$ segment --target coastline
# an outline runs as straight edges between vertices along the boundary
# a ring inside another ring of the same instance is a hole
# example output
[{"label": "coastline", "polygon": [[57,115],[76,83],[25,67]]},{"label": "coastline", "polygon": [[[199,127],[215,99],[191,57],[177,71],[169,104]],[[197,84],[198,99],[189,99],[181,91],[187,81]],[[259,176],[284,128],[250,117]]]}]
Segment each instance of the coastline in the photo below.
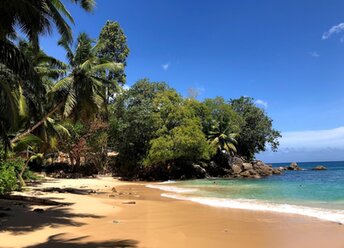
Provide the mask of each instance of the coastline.
[{"label": "coastline", "polygon": [[[11,207],[5,222],[2,217],[0,237],[1,242],[0,247],[29,247],[33,248],[44,247],[226,247],[231,243],[231,247],[256,248],[323,247],[340,248],[344,247],[344,226],[334,223],[298,215],[236,209],[218,208],[191,202],[162,197],[162,190],[147,188],[145,183],[122,182],[111,178],[101,178],[97,179],[54,179],[33,188],[60,187],[67,187],[94,190],[97,194],[86,195],[80,194],[43,192],[36,197],[45,197],[57,201],[74,203],[68,206],[53,206],[45,207],[33,205],[27,206],[15,205],[13,201],[0,200],[0,207]],[[42,213],[32,212],[36,208],[46,209]],[[28,191],[23,194],[29,195],[34,192]]]}]

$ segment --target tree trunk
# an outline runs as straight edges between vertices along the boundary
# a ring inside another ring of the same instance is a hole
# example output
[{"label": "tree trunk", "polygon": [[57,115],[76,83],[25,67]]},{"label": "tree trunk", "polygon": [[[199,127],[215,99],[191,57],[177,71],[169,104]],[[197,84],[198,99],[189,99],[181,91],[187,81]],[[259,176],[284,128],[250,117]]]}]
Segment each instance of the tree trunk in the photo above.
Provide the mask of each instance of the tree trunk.
[{"label": "tree trunk", "polygon": [[41,120],[31,127],[24,132],[18,135],[11,140],[10,143],[13,144],[22,138],[29,134],[41,125],[54,113],[61,107],[63,103],[60,103],[54,107],[49,113],[44,116]]}]

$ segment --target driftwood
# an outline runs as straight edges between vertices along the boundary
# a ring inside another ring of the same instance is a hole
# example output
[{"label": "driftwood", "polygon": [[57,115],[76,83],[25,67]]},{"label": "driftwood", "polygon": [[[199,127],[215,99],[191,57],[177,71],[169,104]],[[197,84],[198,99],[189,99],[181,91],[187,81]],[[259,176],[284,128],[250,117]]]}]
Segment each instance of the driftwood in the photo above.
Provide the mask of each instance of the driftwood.
[{"label": "driftwood", "polygon": [[48,188],[39,189],[39,191],[46,192],[51,192],[66,193],[77,194],[86,195],[94,193],[96,193],[96,191],[92,190],[83,189],[67,188],[50,187]]},{"label": "driftwood", "polygon": [[27,202],[31,204],[44,205],[49,205],[47,206],[54,205],[70,205],[70,203],[63,203],[47,199],[28,196],[18,195],[0,195],[0,199],[11,200],[18,201]]}]

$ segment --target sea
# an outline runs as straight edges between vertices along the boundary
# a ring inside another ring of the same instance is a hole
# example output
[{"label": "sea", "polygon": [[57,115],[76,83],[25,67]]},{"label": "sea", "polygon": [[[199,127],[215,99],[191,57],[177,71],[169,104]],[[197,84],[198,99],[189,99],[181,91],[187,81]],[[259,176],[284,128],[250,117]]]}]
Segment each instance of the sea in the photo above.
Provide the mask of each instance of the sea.
[{"label": "sea", "polygon": [[[170,198],[188,201],[215,207],[263,211],[301,215],[328,221],[344,224],[344,161],[336,162],[308,162],[298,163],[299,167],[305,169],[301,171],[284,171],[282,175],[275,175],[260,179],[206,179],[179,181],[170,181],[154,184],[150,184],[146,187],[154,188],[162,190],[162,196]],[[319,164],[327,167],[327,170],[321,171],[315,171],[311,169]],[[276,167],[289,165],[291,163],[276,163],[271,166]]]}]

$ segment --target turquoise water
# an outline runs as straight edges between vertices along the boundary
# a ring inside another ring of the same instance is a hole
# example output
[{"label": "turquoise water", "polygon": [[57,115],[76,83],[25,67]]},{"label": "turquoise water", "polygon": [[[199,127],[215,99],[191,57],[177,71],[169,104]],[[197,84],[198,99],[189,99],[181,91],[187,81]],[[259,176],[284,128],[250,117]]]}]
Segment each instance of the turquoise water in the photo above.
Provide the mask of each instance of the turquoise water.
[{"label": "turquoise water", "polygon": [[[344,162],[312,162],[310,163],[297,163],[300,167],[306,169],[303,171],[286,171],[281,175],[272,176],[261,179],[208,179],[172,182],[151,186],[167,191],[163,196],[184,200],[189,200],[213,206],[235,208],[292,213],[306,215],[334,221],[344,222]],[[314,171],[310,169],[317,165],[323,165],[329,169],[325,171]],[[273,164],[274,167],[289,165],[289,163],[282,164]]]}]

